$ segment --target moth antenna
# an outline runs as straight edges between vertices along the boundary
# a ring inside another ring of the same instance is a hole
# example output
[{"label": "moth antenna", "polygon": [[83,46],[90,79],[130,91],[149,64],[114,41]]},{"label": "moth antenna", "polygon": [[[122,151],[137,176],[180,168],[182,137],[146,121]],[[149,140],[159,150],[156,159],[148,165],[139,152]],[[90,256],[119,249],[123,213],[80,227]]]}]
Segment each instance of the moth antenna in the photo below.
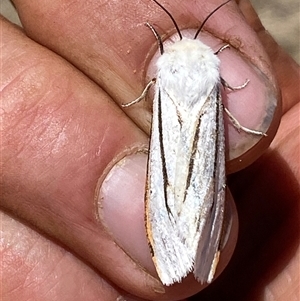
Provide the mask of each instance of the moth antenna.
[{"label": "moth antenna", "polygon": [[165,53],[164,52],[163,44],[162,40],[160,36],[156,30],[151,24],[147,22],[145,25],[149,28],[150,28],[150,29],[154,35],[157,41],[160,51],[161,54]]},{"label": "moth antenna", "polygon": [[[205,19],[202,23],[198,30],[197,31],[194,37],[195,40],[199,34],[204,26],[205,24],[212,15],[223,6],[227,4],[227,3],[231,1],[232,0],[229,0],[220,5],[211,12]],[[153,0],[153,1],[157,2],[154,0]]]},{"label": "moth antenna", "polygon": [[158,2],[155,0],[152,1],[154,2],[159,6],[160,6],[165,13],[169,16],[174,25],[179,36],[180,40],[182,40],[182,35],[178,26],[175,20],[169,11]]}]

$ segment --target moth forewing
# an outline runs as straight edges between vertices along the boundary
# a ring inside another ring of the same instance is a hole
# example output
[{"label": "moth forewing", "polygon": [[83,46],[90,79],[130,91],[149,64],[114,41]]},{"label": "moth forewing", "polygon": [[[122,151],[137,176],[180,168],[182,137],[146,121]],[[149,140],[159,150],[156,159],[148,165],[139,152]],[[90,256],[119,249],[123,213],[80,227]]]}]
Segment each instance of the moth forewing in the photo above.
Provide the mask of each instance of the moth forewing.
[{"label": "moth forewing", "polygon": [[[192,269],[193,263],[192,258],[186,250],[184,245],[180,239],[176,225],[177,213],[177,201],[174,194],[174,182],[175,176],[174,169],[170,168],[170,161],[175,159],[176,153],[170,150],[166,142],[170,140],[171,134],[169,127],[178,127],[178,119],[168,119],[168,124],[162,120],[169,104],[162,101],[164,96],[161,90],[160,82],[158,81],[155,90],[155,95],[153,105],[153,117],[149,157],[148,161],[146,203],[146,221],[149,240],[153,253],[154,262],[159,276],[162,282],[167,285],[180,281]],[[176,116],[176,107],[172,106],[171,110]],[[174,141],[178,139],[175,134]],[[157,78],[159,79],[159,73]]]},{"label": "moth forewing", "polygon": [[194,268],[194,272],[195,278],[201,282],[211,282],[214,276],[219,259],[220,247],[220,243],[224,219],[225,195],[225,186],[226,181],[225,170],[225,140],[223,114],[221,96],[218,86],[216,91],[215,116],[216,120],[215,135],[215,149],[214,160],[210,163],[214,166],[212,174],[213,184],[212,191],[209,195],[212,200],[212,205],[207,215],[204,219],[205,223],[202,234],[199,239]]}]

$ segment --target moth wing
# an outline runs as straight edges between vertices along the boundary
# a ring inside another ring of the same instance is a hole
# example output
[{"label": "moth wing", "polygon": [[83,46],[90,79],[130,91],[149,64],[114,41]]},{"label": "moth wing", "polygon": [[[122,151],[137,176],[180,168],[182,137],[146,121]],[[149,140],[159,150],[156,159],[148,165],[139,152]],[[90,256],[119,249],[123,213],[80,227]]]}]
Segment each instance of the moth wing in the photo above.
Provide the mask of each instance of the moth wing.
[{"label": "moth wing", "polygon": [[178,223],[178,227],[188,249],[192,250],[194,263],[194,274],[196,279],[202,283],[211,282],[218,262],[219,249],[224,217],[225,189],[225,143],[224,128],[222,104],[218,86],[216,85],[208,97],[206,102],[203,106],[200,121],[197,126],[193,153],[191,157],[189,175],[190,177],[186,186],[186,194]]},{"label": "moth wing", "polygon": [[[153,107],[152,129],[148,167],[146,197],[146,223],[149,242],[152,249],[153,260],[160,278],[163,283],[168,285],[180,281],[193,269],[195,261],[194,275],[201,281],[207,281],[206,276],[211,271],[212,261],[210,257],[215,255],[217,248],[209,242],[209,237],[217,237],[214,244],[218,244],[221,228],[224,199],[223,195],[225,182],[224,139],[223,117],[218,87],[213,87],[211,94],[193,102],[195,107],[181,110],[180,101],[171,94],[171,90],[166,91],[167,85],[160,86],[158,81],[156,87],[156,92]],[[216,222],[216,216],[220,217],[220,223]]]},{"label": "moth wing", "polygon": [[167,285],[180,281],[185,276],[192,270],[193,264],[193,258],[178,234],[178,229],[176,223],[178,218],[175,209],[177,205],[175,195],[174,187],[177,151],[180,135],[180,125],[176,114],[176,107],[169,99],[165,99],[164,90],[160,89],[159,82],[156,83],[156,92],[153,104],[153,111],[152,128],[149,157],[148,162],[146,195],[146,225],[148,238],[157,272],[162,282]]}]

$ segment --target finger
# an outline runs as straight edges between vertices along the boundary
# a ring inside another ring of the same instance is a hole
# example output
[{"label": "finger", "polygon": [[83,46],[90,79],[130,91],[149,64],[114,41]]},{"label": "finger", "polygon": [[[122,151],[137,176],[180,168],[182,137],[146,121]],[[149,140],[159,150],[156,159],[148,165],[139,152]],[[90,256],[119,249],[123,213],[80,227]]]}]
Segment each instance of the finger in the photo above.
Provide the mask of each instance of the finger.
[{"label": "finger", "polygon": [[[161,284],[141,268],[118,247],[96,219],[96,207],[94,203],[94,192],[98,178],[115,156],[136,145],[146,143],[147,139],[110,100],[108,96],[79,72],[49,51],[35,44],[14,27],[2,20],[1,24],[2,32],[2,85],[1,89],[2,147],[1,207],[26,221],[60,242],[81,257],[112,282],[126,290],[146,295],[155,295],[154,288]],[[13,65],[11,58],[12,52],[14,56]],[[128,274],[132,277],[128,281]]]},{"label": "finger", "polygon": [[[77,1],[68,6],[68,10],[62,10],[63,2],[57,1],[47,3],[14,0],[27,33],[36,40],[65,57],[100,85],[119,103],[127,103],[139,96],[147,80],[144,75],[147,71],[149,59],[153,54],[152,50],[156,43],[152,33],[143,25],[148,19],[152,24],[156,24],[167,33],[174,27],[163,11],[153,3],[145,0],[139,2],[138,7],[134,1],[126,1],[126,7],[123,1],[107,2],[90,2],[82,7]],[[205,28],[210,34],[221,39],[216,42],[221,43],[225,41],[232,45],[232,50],[221,53],[222,67],[221,73],[231,84],[241,85],[241,80],[250,77],[251,81],[248,90],[231,93],[229,108],[237,117],[242,125],[262,130],[268,134],[267,138],[261,139],[251,135],[238,134],[236,130],[229,124],[228,144],[229,148],[228,155],[228,172],[236,171],[252,163],[267,147],[275,134],[279,121],[278,93],[273,75],[266,55],[254,32],[247,25],[238,10],[232,2],[222,8],[222,14],[217,12],[207,24]],[[200,22],[221,2],[216,0],[209,3],[203,1],[193,5],[185,2],[172,7],[168,6],[179,25],[183,24],[187,27],[198,27]],[[149,134],[151,119],[148,105],[144,103],[127,109],[126,113],[145,131]],[[239,62],[237,71],[236,65]]]},{"label": "finger", "polygon": [[[2,283],[1,297],[5,300],[17,300],[21,301],[30,299],[35,300],[53,301],[54,300],[83,300],[90,301],[94,300],[113,301],[117,300],[121,301],[125,300],[124,292],[120,292],[108,282],[101,277],[90,267],[64,248],[60,246],[38,233],[32,229],[2,212],[0,212],[1,228],[1,285]],[[127,295],[126,300],[129,301]]]},{"label": "finger", "polygon": [[241,0],[237,1],[240,8],[242,12],[250,26],[254,29],[257,34],[259,39],[264,46],[269,57],[275,72],[281,90],[283,102],[283,106],[282,110],[283,114],[299,102],[299,90],[294,88],[299,86],[300,69],[299,66],[277,43],[274,39],[264,27],[259,18],[252,5],[249,0]]},{"label": "finger", "polygon": [[[148,270],[153,275],[157,276],[154,266],[150,258],[149,248],[145,240],[146,236],[145,229],[144,213],[145,207],[143,199],[144,197],[144,187],[146,180],[145,168],[141,168],[141,165],[147,166],[147,159],[145,155],[140,154],[139,156],[128,156],[122,159],[109,170],[104,179],[100,179],[98,200],[99,204],[99,216],[103,223],[121,247],[125,250],[130,250],[130,254]],[[215,279],[222,272],[227,265],[231,257],[234,250],[237,238],[238,228],[238,219],[236,209],[231,194],[227,193],[226,198],[227,202],[225,218],[225,225],[229,225],[224,230],[224,235],[225,239],[220,258]],[[189,296],[207,286],[201,285],[195,281],[194,277],[191,273],[181,284],[174,284],[165,291],[175,298],[183,298]],[[120,198],[119,188],[123,186],[127,193],[126,197]]]}]

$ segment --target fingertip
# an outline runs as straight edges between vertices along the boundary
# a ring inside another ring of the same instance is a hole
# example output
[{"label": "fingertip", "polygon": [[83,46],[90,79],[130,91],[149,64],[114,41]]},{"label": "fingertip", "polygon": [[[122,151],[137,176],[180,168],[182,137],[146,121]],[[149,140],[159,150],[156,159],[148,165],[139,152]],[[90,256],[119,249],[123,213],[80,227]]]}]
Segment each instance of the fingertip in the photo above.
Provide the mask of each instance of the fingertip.
[{"label": "fingertip", "polygon": [[[100,189],[97,200],[100,220],[106,226],[108,231],[116,242],[141,268],[146,270],[150,275],[157,276],[151,257],[147,241],[144,220],[144,196],[146,172],[147,160],[147,155],[140,153],[134,153],[123,158],[112,167],[107,174],[104,180],[100,181]],[[224,232],[222,240],[221,255],[215,278],[224,270],[230,260],[236,244],[238,232],[238,219],[236,207],[232,197],[227,188],[224,228]],[[184,297],[195,293],[205,288],[207,284],[203,285],[196,281],[192,273],[187,278],[183,279],[182,283],[177,283],[169,287],[165,287],[165,291],[168,296],[180,296]]]}]

